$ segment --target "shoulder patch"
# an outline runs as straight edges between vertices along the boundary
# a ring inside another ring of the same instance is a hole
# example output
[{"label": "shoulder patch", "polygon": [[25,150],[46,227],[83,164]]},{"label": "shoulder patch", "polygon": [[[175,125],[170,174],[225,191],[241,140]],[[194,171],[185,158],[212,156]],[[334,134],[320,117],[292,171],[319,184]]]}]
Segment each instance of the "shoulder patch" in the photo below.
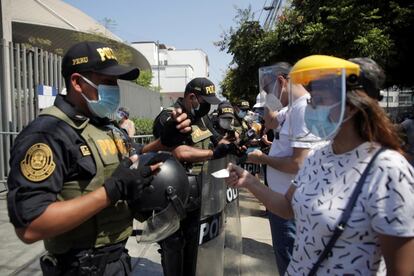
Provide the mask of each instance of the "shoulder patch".
[{"label": "shoulder patch", "polygon": [[82,156],[87,156],[91,155],[91,153],[89,147],[86,145],[81,145],[80,148],[80,150],[82,154]]},{"label": "shoulder patch", "polygon": [[24,158],[20,163],[21,172],[25,178],[33,182],[39,182],[44,180],[48,178],[53,172],[56,166],[53,160],[53,155],[52,151],[48,145],[43,143],[37,143],[32,146],[28,149]]},{"label": "shoulder patch", "polygon": [[212,136],[212,133],[207,129],[203,131],[202,129],[195,125],[192,125],[191,127],[192,129],[191,136],[193,143],[197,143]]}]

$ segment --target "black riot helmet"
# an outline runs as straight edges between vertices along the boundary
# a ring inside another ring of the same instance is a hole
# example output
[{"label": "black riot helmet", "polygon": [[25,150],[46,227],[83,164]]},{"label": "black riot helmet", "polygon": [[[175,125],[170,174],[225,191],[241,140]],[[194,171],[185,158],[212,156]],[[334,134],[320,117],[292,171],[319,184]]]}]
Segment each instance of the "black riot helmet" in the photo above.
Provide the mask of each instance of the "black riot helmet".
[{"label": "black riot helmet", "polygon": [[179,221],[183,219],[186,215],[184,206],[186,204],[189,193],[189,184],[186,171],[179,161],[174,158],[171,154],[166,152],[158,153],[151,152],[140,156],[139,161],[145,164],[150,162],[156,155],[160,154],[167,155],[165,160],[149,185],[145,187],[140,196],[133,202],[128,202],[134,216],[137,220],[146,224],[143,234],[143,239],[147,241],[152,242],[163,239],[177,230],[179,226]]}]

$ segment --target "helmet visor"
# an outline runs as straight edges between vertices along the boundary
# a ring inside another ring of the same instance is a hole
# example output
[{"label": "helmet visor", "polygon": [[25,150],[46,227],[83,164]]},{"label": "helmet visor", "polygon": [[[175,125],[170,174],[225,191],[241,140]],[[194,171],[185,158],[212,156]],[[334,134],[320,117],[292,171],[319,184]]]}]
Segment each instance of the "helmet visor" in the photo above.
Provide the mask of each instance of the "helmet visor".
[{"label": "helmet visor", "polygon": [[150,243],[157,242],[166,238],[178,230],[180,225],[180,218],[174,206],[170,203],[165,209],[157,213],[154,212],[147,220],[143,222],[139,228],[142,229],[142,235],[138,236],[137,234],[137,242],[141,242]]},{"label": "helmet visor", "polygon": [[[339,69],[335,70],[329,69],[327,70],[321,69],[297,73],[290,79],[289,103],[289,107],[292,111],[292,115],[289,118],[289,135],[291,140],[307,142],[316,142],[333,139],[338,132],[343,121],[345,111],[346,95],[346,74],[345,69]],[[306,127],[303,132],[297,131],[298,118],[295,114],[295,108],[297,97],[295,97],[295,89],[302,89],[304,88],[309,92],[310,97],[307,101],[304,113],[304,122]]]}]

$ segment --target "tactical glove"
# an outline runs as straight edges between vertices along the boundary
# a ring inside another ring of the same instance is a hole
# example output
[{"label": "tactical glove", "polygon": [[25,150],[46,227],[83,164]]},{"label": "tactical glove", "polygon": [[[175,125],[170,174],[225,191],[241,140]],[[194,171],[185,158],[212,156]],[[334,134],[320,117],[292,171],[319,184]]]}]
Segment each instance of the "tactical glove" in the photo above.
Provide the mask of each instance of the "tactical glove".
[{"label": "tactical glove", "polygon": [[241,155],[241,151],[234,143],[230,143],[228,144],[220,144],[214,149],[213,154],[213,159],[219,159],[224,157],[229,154],[232,154],[237,156]]},{"label": "tactical glove", "polygon": [[176,127],[177,126],[177,122],[170,118],[165,123],[163,129],[161,133],[160,139],[162,144],[168,147],[174,147],[180,145],[187,139],[189,135],[188,133],[184,134],[179,131]]},{"label": "tactical glove", "polygon": [[139,196],[144,188],[149,185],[152,179],[150,164],[139,164],[138,169],[131,169],[132,161],[129,159],[123,159],[119,165],[110,177],[104,182],[104,186],[112,204],[114,204],[119,200],[126,200],[128,199],[133,200]]}]

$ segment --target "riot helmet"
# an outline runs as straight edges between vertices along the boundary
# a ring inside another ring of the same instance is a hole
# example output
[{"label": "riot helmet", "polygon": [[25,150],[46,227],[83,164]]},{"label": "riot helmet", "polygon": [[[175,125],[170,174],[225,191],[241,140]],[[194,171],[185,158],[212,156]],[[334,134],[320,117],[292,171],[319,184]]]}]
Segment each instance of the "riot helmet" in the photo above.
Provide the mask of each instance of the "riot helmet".
[{"label": "riot helmet", "polygon": [[159,154],[168,155],[158,171],[154,176],[150,184],[144,188],[140,196],[133,202],[128,202],[133,214],[134,218],[143,223],[141,236],[136,239],[141,242],[155,242],[164,239],[179,229],[180,222],[185,216],[185,205],[187,201],[189,193],[189,184],[185,168],[169,153],[165,152],[159,153],[151,152],[140,156],[138,161],[144,164],[150,163],[153,158]]}]

